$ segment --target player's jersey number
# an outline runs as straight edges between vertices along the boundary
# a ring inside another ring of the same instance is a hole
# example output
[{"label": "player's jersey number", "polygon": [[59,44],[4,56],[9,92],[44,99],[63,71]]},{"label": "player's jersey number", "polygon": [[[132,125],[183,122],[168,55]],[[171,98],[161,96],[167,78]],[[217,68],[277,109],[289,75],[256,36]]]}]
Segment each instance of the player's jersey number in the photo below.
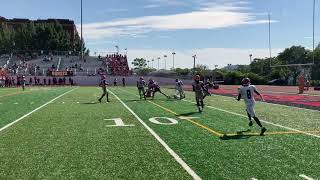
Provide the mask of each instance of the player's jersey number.
[{"label": "player's jersey number", "polygon": [[251,93],[251,91],[249,90],[247,90],[247,98],[250,99],[252,98]]}]

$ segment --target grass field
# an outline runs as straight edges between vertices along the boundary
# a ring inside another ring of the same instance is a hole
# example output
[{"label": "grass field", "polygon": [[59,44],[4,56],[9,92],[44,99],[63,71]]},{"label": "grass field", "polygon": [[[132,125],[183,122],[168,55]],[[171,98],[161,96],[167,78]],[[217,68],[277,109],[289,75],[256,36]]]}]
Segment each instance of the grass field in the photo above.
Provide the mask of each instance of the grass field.
[{"label": "grass field", "polygon": [[[65,87],[39,88],[33,87],[23,92],[19,89],[0,89],[0,179],[201,179],[296,179],[320,179],[320,112],[318,111],[258,102],[256,106],[257,113],[268,130],[265,136],[259,136],[260,129],[256,125],[248,131],[248,121],[245,115],[243,102],[237,102],[234,98],[221,96],[212,96],[205,99],[206,107],[204,113],[199,114],[195,105],[193,93],[187,91],[187,98],[181,101],[169,100],[157,93],[154,101],[140,101],[135,88],[109,88],[111,103],[97,103],[101,90],[96,87],[81,87],[77,88]],[[172,89],[163,89],[167,94],[174,94]]]}]

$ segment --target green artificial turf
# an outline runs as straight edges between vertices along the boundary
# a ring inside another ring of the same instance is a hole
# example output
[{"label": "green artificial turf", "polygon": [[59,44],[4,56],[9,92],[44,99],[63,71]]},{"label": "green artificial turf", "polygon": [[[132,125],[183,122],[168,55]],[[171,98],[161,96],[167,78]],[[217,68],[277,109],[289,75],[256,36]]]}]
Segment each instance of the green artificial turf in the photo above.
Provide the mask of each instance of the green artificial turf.
[{"label": "green artificial turf", "polygon": [[[164,148],[117,99],[109,93],[111,103],[97,103],[101,91],[98,87],[80,87],[56,100],[10,127],[0,132],[0,179],[192,179],[187,173]],[[248,128],[248,121],[245,115],[243,102],[237,102],[234,98],[219,96],[213,96],[205,99],[206,108],[203,114],[198,113],[194,102],[194,94],[186,91],[186,101],[168,99],[157,93],[155,100],[151,101],[138,100],[136,87],[117,88],[109,88],[171,147],[202,179],[302,179],[298,176],[303,174],[315,179],[320,178],[320,138],[295,132],[278,126],[279,125],[305,131],[320,131],[320,112],[309,110],[258,102],[256,106],[257,115],[262,119],[270,123],[262,122],[268,130],[265,136],[258,136],[260,129],[256,124],[252,128]],[[21,89],[0,89],[0,127],[4,126],[9,123],[71,89],[67,88],[27,89],[27,92],[1,97],[12,92],[20,92]],[[106,127],[115,123],[103,119],[121,118],[125,124],[133,124],[133,127]],[[149,120],[154,117],[163,117],[158,119],[161,123],[170,123],[166,118],[172,118],[179,123],[171,125],[165,125],[155,124]],[[175,92],[170,89],[162,89],[166,93],[171,95]],[[222,134],[227,134],[226,138],[220,139]],[[184,120],[180,116],[189,117],[189,120]],[[250,132],[240,132],[250,130]],[[311,134],[320,134],[315,132]]]}]

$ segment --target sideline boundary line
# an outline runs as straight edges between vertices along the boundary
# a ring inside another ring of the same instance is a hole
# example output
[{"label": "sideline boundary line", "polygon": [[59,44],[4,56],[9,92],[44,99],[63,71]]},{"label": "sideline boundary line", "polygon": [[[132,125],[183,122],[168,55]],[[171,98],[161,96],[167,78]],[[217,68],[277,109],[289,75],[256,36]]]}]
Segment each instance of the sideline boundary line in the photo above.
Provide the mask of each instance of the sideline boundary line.
[{"label": "sideline boundary line", "polygon": [[75,90],[76,89],[78,88],[74,88],[58,96],[44,104],[35,109],[28,113],[24,115],[12,122],[8,124],[1,128],[0,127],[0,132],[1,132],[6,129],[12,126],[18,122],[29,116],[35,112],[41,109],[54,101],[71,92]]},{"label": "sideline boundary line", "polygon": [[123,106],[143,125],[155,138],[167,151],[183,168],[193,179],[197,180],[201,180],[201,178],[196,174],[194,170],[192,170],[186,162],[180,158],[178,154],[177,154],[162,140],[160,136],[143,121],[133,110],[129,107],[115,94],[109,89],[108,90]]},{"label": "sideline boundary line", "polygon": [[302,178],[306,179],[307,180],[314,180],[314,179],[303,174],[298,175]]}]

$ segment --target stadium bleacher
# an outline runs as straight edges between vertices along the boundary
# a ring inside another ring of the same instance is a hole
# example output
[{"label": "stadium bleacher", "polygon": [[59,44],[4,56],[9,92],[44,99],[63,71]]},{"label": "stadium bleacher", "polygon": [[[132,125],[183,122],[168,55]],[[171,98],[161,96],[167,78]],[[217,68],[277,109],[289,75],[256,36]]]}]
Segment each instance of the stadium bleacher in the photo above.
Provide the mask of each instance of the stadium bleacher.
[{"label": "stadium bleacher", "polygon": [[113,75],[120,75],[118,76],[128,75],[130,73],[128,64],[127,57],[120,54],[113,54],[111,55],[107,55],[104,62],[108,69],[108,72]]},{"label": "stadium bleacher", "polygon": [[0,58],[0,66],[6,68],[11,75],[41,76],[45,76],[51,71],[72,71],[75,76],[95,76],[100,74],[104,74],[116,76],[126,76],[130,74],[127,57],[125,55],[117,54],[111,54],[104,57],[98,56],[100,57],[85,56],[83,60],[77,56],[69,56],[61,55],[51,56],[45,55],[32,57],[28,56],[20,55],[14,55],[11,57],[4,57],[4,56]]}]

